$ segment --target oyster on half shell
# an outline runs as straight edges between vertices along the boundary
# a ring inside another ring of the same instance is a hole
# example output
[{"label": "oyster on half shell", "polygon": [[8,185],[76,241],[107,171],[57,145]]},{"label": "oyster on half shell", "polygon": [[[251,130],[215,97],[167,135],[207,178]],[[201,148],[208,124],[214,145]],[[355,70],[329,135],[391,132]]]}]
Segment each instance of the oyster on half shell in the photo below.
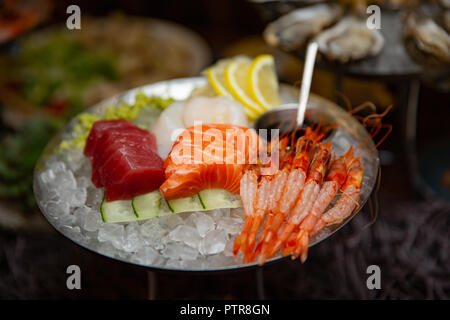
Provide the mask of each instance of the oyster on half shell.
[{"label": "oyster on half shell", "polygon": [[334,23],[343,13],[343,9],[338,4],[319,4],[311,6],[297,9],[281,17],[267,25],[263,33],[263,37],[268,44],[275,47],[280,47],[289,51],[295,50],[301,47],[311,38],[318,34],[320,31]]},{"label": "oyster on half shell", "polygon": [[384,39],[381,33],[375,29],[369,29],[364,21],[351,16],[342,20],[333,27],[324,31],[316,37],[319,47],[319,51],[329,59],[344,63],[354,60],[359,60],[371,56],[377,55],[382,49],[384,45]]},{"label": "oyster on half shell", "polygon": [[[435,58],[439,62],[450,63],[450,34],[430,17],[418,14],[419,13],[412,13],[406,17],[405,32],[405,36],[407,43],[411,40],[414,44],[413,53],[414,56],[414,49],[418,49],[422,54],[424,58]],[[411,49],[411,45],[407,47]]]}]

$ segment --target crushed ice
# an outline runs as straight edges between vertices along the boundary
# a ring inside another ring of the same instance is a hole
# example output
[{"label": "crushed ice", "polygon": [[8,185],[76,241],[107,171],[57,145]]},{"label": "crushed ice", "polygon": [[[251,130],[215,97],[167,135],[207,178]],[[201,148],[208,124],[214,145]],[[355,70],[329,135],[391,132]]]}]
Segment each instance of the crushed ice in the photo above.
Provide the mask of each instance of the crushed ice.
[{"label": "crushed ice", "polygon": [[209,211],[175,214],[142,221],[118,224],[103,223],[99,209],[103,196],[103,191],[94,187],[90,179],[91,173],[90,164],[79,149],[70,149],[50,156],[45,162],[46,169],[40,172],[37,179],[40,206],[57,229],[75,241],[104,255],[132,261],[139,264],[165,268],[196,270],[225,267],[235,265],[232,249],[234,239],[241,229],[244,222],[243,209],[218,209]]}]

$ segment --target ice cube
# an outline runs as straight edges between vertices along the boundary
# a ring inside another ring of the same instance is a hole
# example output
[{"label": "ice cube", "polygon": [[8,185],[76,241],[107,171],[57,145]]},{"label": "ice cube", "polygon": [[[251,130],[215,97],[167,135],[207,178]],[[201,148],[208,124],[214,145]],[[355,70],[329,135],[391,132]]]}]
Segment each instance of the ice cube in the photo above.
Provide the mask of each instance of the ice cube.
[{"label": "ice cube", "polygon": [[182,218],[179,215],[175,214],[172,214],[158,218],[159,224],[164,228],[168,229],[169,231],[172,230],[178,225],[182,224],[183,222]]},{"label": "ice cube", "polygon": [[92,210],[90,210],[90,211],[86,216],[82,225],[85,230],[93,232],[93,231],[97,231],[104,223],[101,218],[100,212],[96,212]]},{"label": "ice cube", "polygon": [[175,259],[190,260],[194,260],[197,258],[198,254],[198,250],[195,249],[189,246],[179,243],[168,243],[162,252],[163,254],[166,258]]},{"label": "ice cube", "polygon": [[210,267],[225,267],[230,266],[235,264],[235,263],[232,257],[228,257],[221,254],[216,254],[208,257],[207,256],[207,261]]},{"label": "ice cube", "polygon": [[184,262],[180,260],[174,259],[168,259],[166,262],[165,266],[168,268],[177,269],[184,269]]},{"label": "ice cube", "polygon": [[61,226],[74,226],[77,222],[77,217],[72,214],[65,214],[67,215],[62,215],[58,217],[58,221],[57,224]]},{"label": "ice cube", "polygon": [[147,244],[151,246],[156,249],[162,249],[166,242],[167,236],[167,231],[161,227],[156,219],[149,219],[143,224],[139,226],[140,232]]},{"label": "ice cube", "polygon": [[86,190],[87,189],[82,189],[78,188],[76,189],[71,189],[73,190],[67,189],[67,193],[71,195],[67,195],[67,200],[68,204],[72,207],[77,207],[81,206],[85,204],[87,195]]},{"label": "ice cube", "polygon": [[222,229],[227,232],[227,233],[232,235],[239,234],[242,228],[243,220],[239,218],[229,217],[224,217],[218,221],[218,225],[217,227],[218,229]]},{"label": "ice cube", "polygon": [[134,256],[137,261],[142,264],[147,265],[157,265],[162,263],[163,258],[159,252],[154,249],[153,248],[148,246],[144,246],[139,249]]},{"label": "ice cube", "polygon": [[52,184],[56,177],[56,176],[53,170],[51,169],[47,169],[39,174],[39,181],[40,185],[44,190],[49,188]]},{"label": "ice cube", "polygon": [[194,217],[193,217],[195,225],[197,229],[200,236],[204,237],[207,233],[215,228],[215,223],[212,217],[211,218],[208,214],[202,213],[196,213]]},{"label": "ice cube", "polygon": [[80,227],[76,226],[72,227],[73,226],[61,226],[59,230],[65,235],[71,239],[75,241],[81,241],[82,237],[81,231]]},{"label": "ice cube", "polygon": [[205,255],[216,254],[222,252],[225,248],[228,241],[228,237],[225,231],[220,229],[216,229],[208,232],[205,236],[200,243],[199,248],[200,254]]},{"label": "ice cube", "polygon": [[93,185],[91,181],[88,177],[84,176],[81,176],[76,179],[77,183],[77,188],[83,188],[85,189],[92,186]]},{"label": "ice cube", "polygon": [[205,258],[201,256],[198,256],[197,259],[193,260],[187,260],[183,261],[186,269],[195,269],[199,270],[204,269],[207,267],[207,262]]},{"label": "ice cube", "polygon": [[54,172],[57,173],[67,171],[65,163],[61,161],[55,161],[55,162],[48,166],[49,167],[53,168]]},{"label": "ice cube", "polygon": [[103,199],[103,194],[104,194],[103,190],[92,186],[88,188],[87,187],[87,191],[86,204],[87,206],[97,210],[97,208],[98,210]]},{"label": "ice cube", "polygon": [[243,208],[232,208],[230,211],[230,217],[236,218],[240,218],[243,222],[245,217]]},{"label": "ice cube", "polygon": [[234,242],[236,237],[233,237],[228,240],[228,241],[223,252],[224,255],[228,257],[230,257],[234,256],[233,252]]},{"label": "ice cube", "polygon": [[70,207],[68,203],[60,200],[56,200],[58,201],[48,201],[45,206],[45,212],[50,215],[55,217],[59,216],[68,215],[70,212]]},{"label": "ice cube", "polygon": [[70,148],[66,149],[63,155],[63,159],[65,164],[66,164],[68,170],[70,170],[74,172],[78,170],[81,165],[84,158],[84,156],[82,152],[82,149],[78,148]]},{"label": "ice cube", "polygon": [[123,246],[123,250],[127,252],[135,252],[146,243],[144,241],[140,236],[140,235],[137,223],[129,223],[125,228],[125,234]]},{"label": "ice cube", "polygon": [[210,215],[216,223],[221,219],[224,217],[229,217],[230,215],[230,208],[222,208],[220,209],[216,209],[211,211]]},{"label": "ice cube", "polygon": [[178,225],[174,230],[170,232],[168,236],[171,240],[175,241],[179,241],[184,243],[191,247],[196,248],[198,248],[198,246],[201,240],[201,238],[196,229],[192,227],[184,225]]},{"label": "ice cube", "polygon": [[72,172],[67,170],[61,171],[56,171],[55,169],[56,175],[55,173],[55,178],[52,182],[51,189],[55,189],[59,191],[76,189],[76,181],[74,176]]},{"label": "ice cube", "polygon": [[99,230],[98,237],[99,241],[103,242],[107,241],[111,242],[119,240],[120,242],[124,236],[124,226],[122,225],[110,223],[108,224],[104,224]]}]

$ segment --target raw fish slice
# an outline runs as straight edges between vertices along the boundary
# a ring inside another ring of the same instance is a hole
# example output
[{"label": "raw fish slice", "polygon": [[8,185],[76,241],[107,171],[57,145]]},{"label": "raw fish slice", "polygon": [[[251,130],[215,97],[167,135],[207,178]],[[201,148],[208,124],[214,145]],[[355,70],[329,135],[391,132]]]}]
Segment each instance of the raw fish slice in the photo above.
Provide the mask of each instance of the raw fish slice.
[{"label": "raw fish slice", "polygon": [[102,154],[98,153],[98,155],[92,158],[91,162],[92,166],[92,182],[96,187],[100,187],[104,186],[102,181],[100,172],[106,165],[106,170],[111,167],[110,160],[114,158],[114,154],[119,160],[125,150],[130,154],[134,154],[137,156],[141,156],[146,154],[150,151],[154,152],[154,150],[149,147],[145,144],[146,139],[142,139],[142,141],[134,140],[136,141],[118,141],[109,147],[107,151]]},{"label": "raw fish slice", "polygon": [[102,148],[97,148],[98,150],[94,155],[92,163],[93,169],[97,169],[99,165],[103,165],[110,156],[118,149],[122,147],[128,147],[132,148],[137,147],[142,148],[156,152],[156,147],[154,143],[154,137],[153,139],[149,136],[139,136],[133,135],[132,137],[128,136],[115,135],[108,139],[97,144],[97,146],[102,146]]},{"label": "raw fish slice", "polygon": [[[176,141],[169,156],[164,162],[166,179],[160,189],[164,197],[169,200],[193,195],[204,189],[217,188],[224,189],[232,193],[239,193],[240,180],[245,166],[249,161],[251,152],[262,150],[262,144],[257,134],[252,129],[230,125],[218,124],[207,124],[200,126],[188,128]],[[253,142],[244,144],[238,143],[238,139],[232,137],[244,138]],[[198,154],[202,156],[201,163],[194,163]]]},{"label": "raw fish slice", "polygon": [[109,130],[116,130],[120,128],[131,127],[136,127],[131,123],[121,119],[116,120],[104,120],[95,122],[92,128],[88,137],[84,151],[84,155],[88,157],[92,157],[97,143],[98,143],[99,139],[103,134],[105,132]]},{"label": "raw fish slice", "polygon": [[121,183],[112,185],[107,185],[105,188],[105,196],[107,201],[124,200],[129,200],[138,195],[149,193],[157,189],[164,180],[164,170],[162,168],[154,168],[145,167],[134,169],[128,172]]},{"label": "raw fish slice", "polygon": [[162,166],[162,160],[156,159],[154,151],[148,150],[134,150],[124,147],[122,147],[115,152],[108,160],[107,162],[100,167],[98,171],[102,185],[105,186],[120,183],[121,179],[126,175],[129,170],[142,167],[157,167]]}]

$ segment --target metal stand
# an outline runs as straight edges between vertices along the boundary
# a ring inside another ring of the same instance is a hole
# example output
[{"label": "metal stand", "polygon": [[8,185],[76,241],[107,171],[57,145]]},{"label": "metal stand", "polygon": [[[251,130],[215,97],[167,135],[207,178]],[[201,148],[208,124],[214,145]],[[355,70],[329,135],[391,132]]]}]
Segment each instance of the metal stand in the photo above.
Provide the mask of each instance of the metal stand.
[{"label": "metal stand", "polygon": [[148,300],[155,300],[157,299],[157,295],[158,281],[156,272],[152,271],[148,271],[147,273],[148,291]]},{"label": "metal stand", "polygon": [[263,268],[257,268],[256,271],[256,280],[257,298],[260,300],[265,300],[266,298],[265,294],[264,285]]}]

